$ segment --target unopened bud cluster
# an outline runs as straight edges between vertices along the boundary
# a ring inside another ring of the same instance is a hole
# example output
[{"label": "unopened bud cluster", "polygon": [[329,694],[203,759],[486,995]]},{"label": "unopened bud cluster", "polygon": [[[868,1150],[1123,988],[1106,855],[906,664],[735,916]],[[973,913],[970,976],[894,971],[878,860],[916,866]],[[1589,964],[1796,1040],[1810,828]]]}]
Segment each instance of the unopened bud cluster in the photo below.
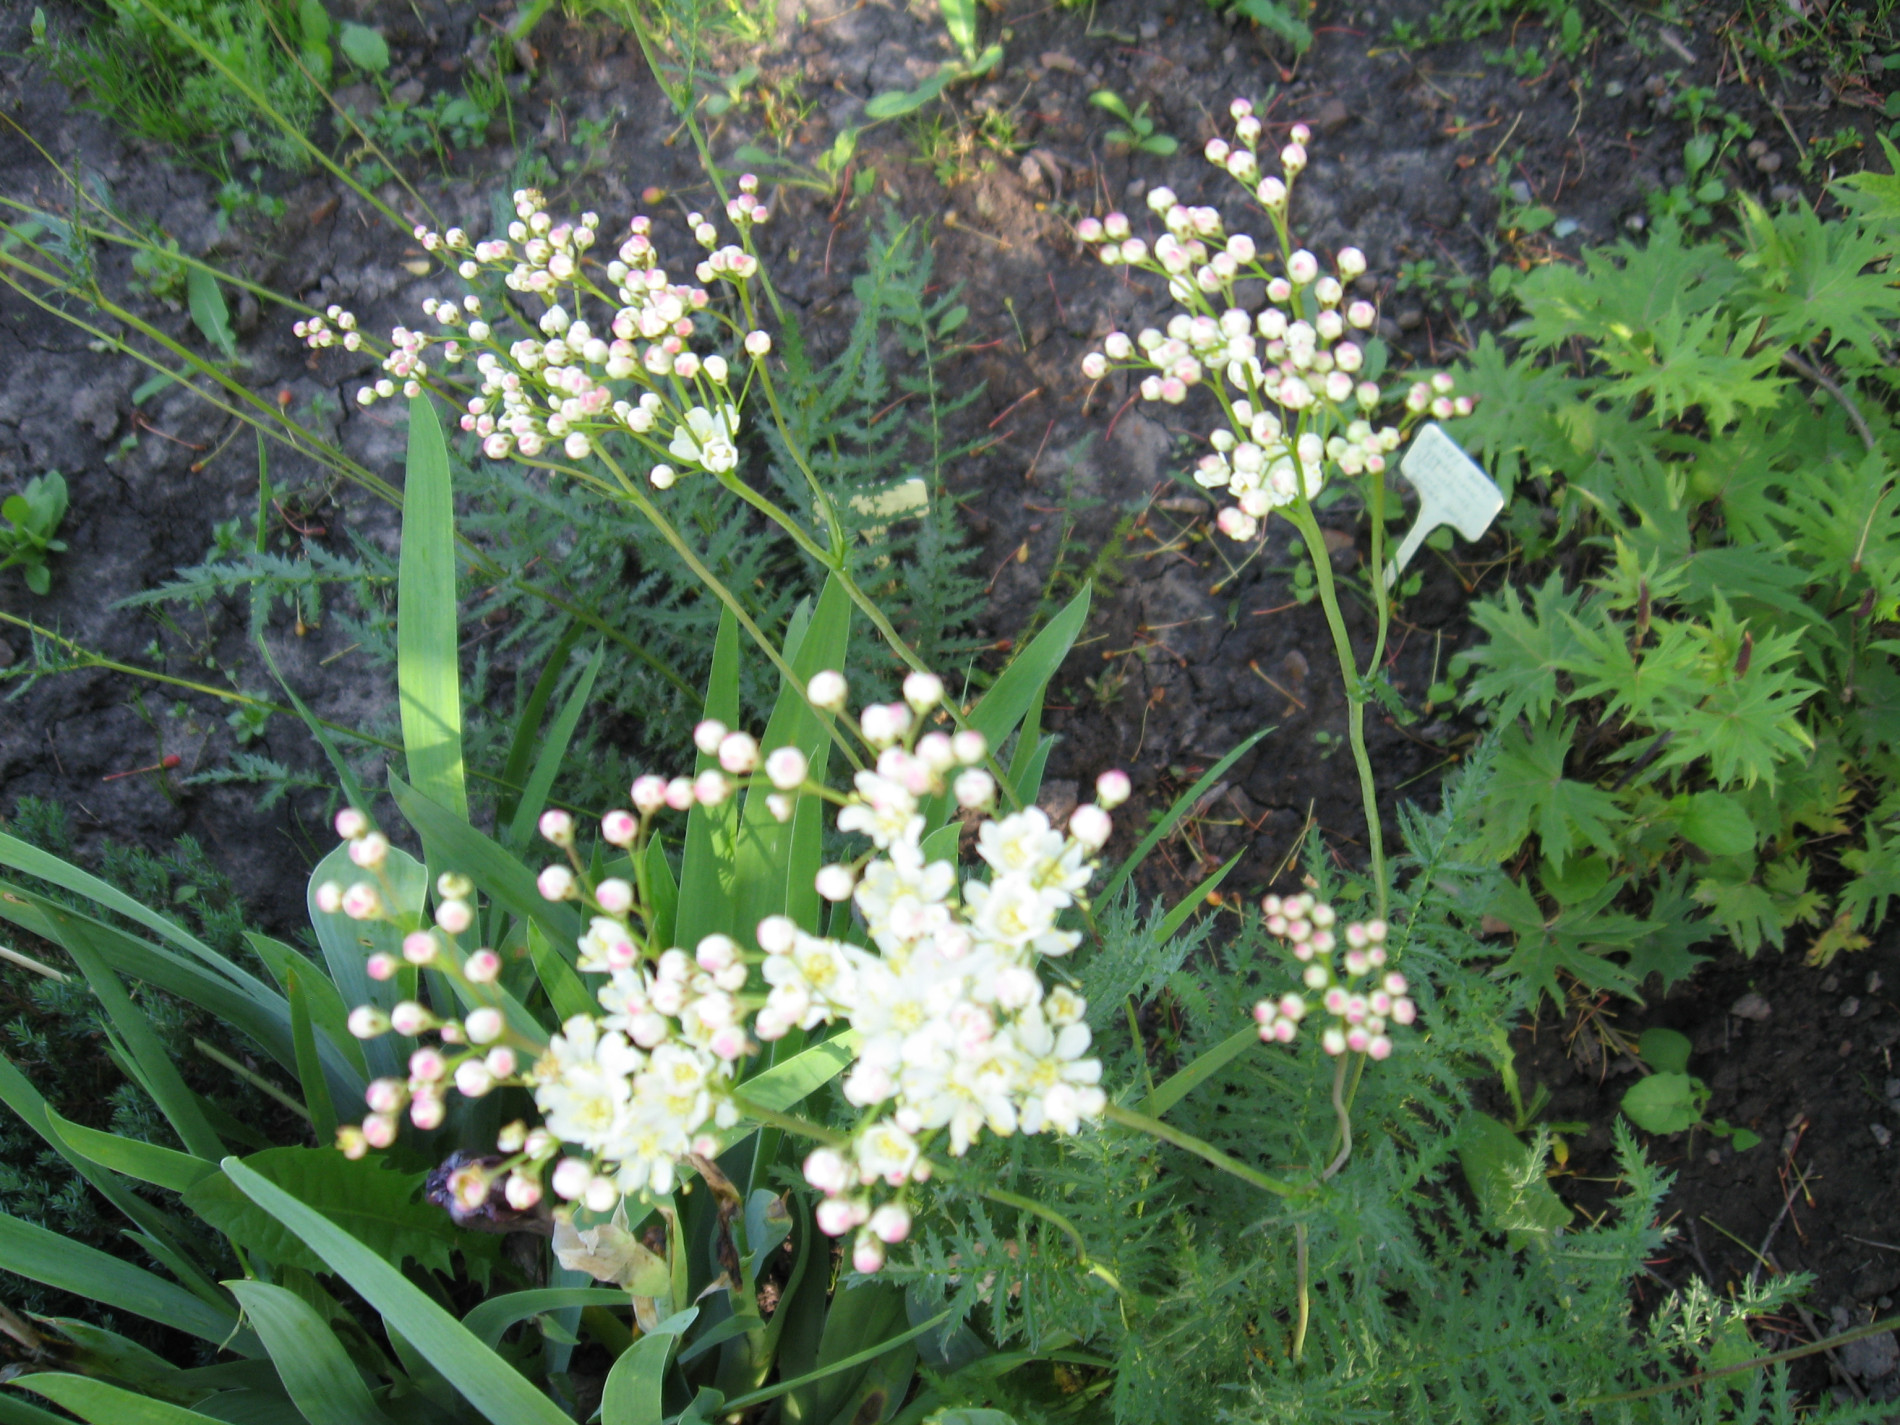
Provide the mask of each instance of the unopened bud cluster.
[{"label": "unopened bud cluster", "polygon": [[[1286,217],[1292,183],[1307,164],[1308,129],[1297,124],[1278,156],[1284,178],[1264,174],[1257,147],[1263,128],[1248,99],[1234,100],[1235,140],[1211,139],[1204,154],[1266,210],[1277,238],[1267,249],[1245,232],[1229,232],[1219,209],[1184,204],[1165,186],[1149,190],[1148,206],[1164,230],[1150,242],[1121,211],[1080,221],[1075,232],[1104,262],[1159,274],[1182,309],[1160,329],[1112,333],[1081,362],[1084,375],[1095,381],[1118,369],[1142,373],[1138,389],[1143,399],[1181,405],[1196,386],[1211,384],[1223,416],[1194,475],[1207,489],[1225,489],[1236,500],[1216,517],[1219,528],[1235,540],[1251,540],[1270,511],[1318,496],[1330,470],[1350,476],[1380,476],[1404,437],[1400,426],[1376,423],[1394,399],[1378,383],[1361,333],[1373,327],[1378,313],[1369,301],[1349,298],[1348,287],[1366,272],[1366,257],[1355,247],[1342,248],[1328,274],[1314,254],[1291,245]],[[1452,395],[1451,377],[1442,374],[1413,386],[1400,400],[1402,425],[1429,412],[1441,419],[1470,413],[1471,399]],[[1266,304],[1256,312],[1239,305],[1238,283],[1264,283]]]},{"label": "unopened bud cluster", "polygon": [[[575,461],[591,456],[604,433],[623,433],[656,459],[646,474],[659,489],[674,484],[680,469],[727,473],[738,464],[739,411],[752,365],[772,351],[771,337],[717,314],[709,288],[724,282],[736,290],[742,312],[751,313],[749,287],[759,264],[744,242],[769,214],[749,173],[725,211],[741,242],[721,244],[717,226],[699,212],[686,215],[695,240],[709,253],[694,269],[698,285],[676,282],[660,264],[649,217],[637,216],[605,263],[591,254],[600,242],[600,217],[589,211],[573,222],[555,223],[536,190],[519,190],[507,238],[473,242],[460,228],[440,233],[418,226],[415,236],[426,250],[444,255],[462,280],[519,295],[486,299],[478,292],[422,303],[437,332],[395,328],[382,361],[383,375],[357,392],[360,404],[421,392],[435,362],[448,369],[472,363],[478,387],[466,400],[460,428],[480,437],[488,458],[537,457],[556,451]],[[313,348],[363,346],[354,316],[333,305],[324,315],[296,323],[296,334]],[[708,344],[724,324],[745,370]],[[531,311],[532,329],[507,329],[518,304]]]},{"label": "unopened bud cluster", "polygon": [[[759,921],[750,947],[713,933],[691,950],[659,944],[638,878],[594,876],[574,817],[556,808],[540,816],[541,837],[566,854],[536,876],[544,898],[582,904],[589,916],[571,956],[580,973],[606,977],[595,993],[601,1011],[570,1016],[544,1044],[490,1006],[447,1020],[415,1000],[354,1010],[349,1028],[361,1037],[435,1035],[411,1053],[405,1075],[372,1082],[365,1121],[338,1136],[350,1154],[388,1146],[404,1113],[424,1130],[441,1124],[449,1088],[476,1097],[508,1084],[531,1090],[542,1124],[505,1130],[500,1162],[456,1179],[477,1206],[497,1181],[519,1209],[552,1195],[604,1212],[626,1194],[670,1192],[688,1155],[713,1156],[745,1114],[743,1073],[763,1041],[846,1021],[858,1044],[840,1090],[863,1114],[847,1145],[812,1155],[806,1178],[826,1195],[817,1219],[827,1233],[854,1233],[853,1263],[874,1271],[910,1228],[909,1192],[931,1177],[930,1150],[962,1155],[983,1131],[1074,1133],[1106,1108],[1080,994],[1042,982],[1040,960],[1068,955],[1080,940],[1057,920],[1080,900],[1113,827],[1107,810],[1129,796],[1128,777],[1112,771],[1098,781],[1098,800],[1071,813],[1065,835],[1037,808],[978,820],[975,843],[989,877],[961,879],[953,863],[925,859],[926,806],[940,797],[986,813],[998,795],[983,734],[949,728],[941,679],[918,671],[904,679],[902,701],[869,704],[848,718],[846,679],[828,670],[808,680],[807,699],[860,738],[873,757],[844,793],[821,785],[798,747],[762,748],[754,736],[709,719],[694,728],[694,745],[709,764],[694,777],[639,776],[630,787],[631,806],[602,817],[600,839],[630,852],[635,870],[655,817],[756,792],[781,822],[809,795],[838,803],[837,829],[869,841],[861,856],[819,869],[816,890],[858,911],[866,944],[816,935],[783,914]],[[432,925],[403,925],[383,869],[391,848],[362,812],[346,808],[336,824],[365,880],[319,887],[318,909],[401,927],[401,955],[373,955],[368,973],[379,981],[425,966],[446,974],[477,1004],[504,968],[496,951],[461,944],[478,923],[470,881],[453,873],[439,879]]]},{"label": "unopened bud cluster", "polygon": [[1319,1035],[1326,1054],[1363,1053],[1376,1060],[1388,1057],[1394,1048],[1387,1032],[1390,1025],[1410,1025],[1416,1017],[1416,1005],[1407,995],[1404,976],[1387,968],[1386,923],[1378,919],[1339,926],[1333,907],[1304,893],[1289,897],[1267,896],[1262,904],[1267,932],[1285,942],[1295,960],[1303,964],[1302,981],[1306,994],[1294,992],[1256,1003],[1253,1014],[1263,1042],[1292,1043],[1303,1020],[1316,1008],[1333,1020]]}]

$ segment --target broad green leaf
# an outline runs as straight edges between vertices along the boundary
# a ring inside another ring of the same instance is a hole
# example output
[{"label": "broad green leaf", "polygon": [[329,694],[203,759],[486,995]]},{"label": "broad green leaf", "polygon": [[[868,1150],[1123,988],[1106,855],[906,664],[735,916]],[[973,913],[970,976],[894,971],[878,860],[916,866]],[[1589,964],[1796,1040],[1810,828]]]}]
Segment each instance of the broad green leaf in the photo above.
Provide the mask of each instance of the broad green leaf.
[{"label": "broad green leaf", "polygon": [[1662,1027],[1652,1027],[1644,1031],[1639,1039],[1638,1052],[1642,1060],[1657,1070],[1675,1073],[1685,1073],[1692,1050],[1691,1040],[1679,1032]]},{"label": "broad green leaf", "polygon": [[104,1168],[181,1194],[204,1178],[218,1173],[216,1163],[162,1146],[90,1128],[68,1121],[49,1106],[45,1115],[54,1133],[75,1153]]},{"label": "broad green leaf", "polygon": [[1621,1103],[1623,1113],[1644,1130],[1656,1134],[1675,1133],[1693,1126],[1701,1117],[1695,1080],[1683,1072],[1657,1072],[1639,1081],[1626,1092]]},{"label": "broad green leaf", "polygon": [[503,1359],[488,1348],[394,1267],[327,1217],[232,1157],[223,1163],[224,1172],[250,1198],[355,1288],[378,1313],[403,1322],[405,1337],[494,1425],[573,1425],[567,1416]]},{"label": "broad green leaf", "polygon": [[527,928],[527,943],[537,976],[557,1017],[563,1022],[576,1015],[593,1015],[599,1010],[597,1001],[577,972],[560,950],[551,943],[539,923],[530,922]]},{"label": "broad green leaf", "polygon": [[[886,1283],[863,1281],[841,1287],[832,1296],[811,1374],[816,1374],[901,1333],[907,1322],[903,1289]],[[825,1375],[790,1390],[784,1397],[783,1416],[789,1425],[827,1425],[862,1381],[875,1356],[859,1365]]]},{"label": "broad green leaf", "polygon": [[291,1010],[292,1034],[297,1057],[298,1075],[314,1134],[320,1144],[334,1139],[338,1123],[334,1103],[318,1051],[305,984],[322,977],[312,965],[300,976],[294,968],[288,972],[286,987]]},{"label": "broad green leaf", "polygon": [[1490,1229],[1505,1232],[1515,1246],[1565,1228],[1569,1225],[1572,1213],[1543,1178],[1541,1152],[1535,1156],[1502,1122],[1475,1111],[1467,1111],[1460,1122],[1458,1151],[1461,1167]]},{"label": "broad green leaf", "polygon": [[[332,1146],[273,1148],[241,1160],[247,1170],[274,1183],[351,1234],[352,1238],[394,1265],[411,1258],[425,1268],[448,1271],[451,1251],[463,1245],[463,1238],[440,1207],[416,1199],[425,1175],[391,1172],[376,1158],[348,1159]],[[221,1175],[198,1182],[184,1194],[187,1205],[204,1220],[270,1262],[318,1273],[332,1269],[323,1258],[230,1179]]]},{"label": "broad green leaf", "polygon": [[[736,927],[747,934],[767,915],[789,914],[809,931],[816,931],[820,909],[814,881],[822,859],[824,802],[812,797],[800,798],[791,823],[779,823],[767,807],[770,786],[757,786],[748,791],[739,823],[735,867]],[[800,680],[806,682],[817,672],[845,666],[852,621],[852,605],[841,579],[829,577],[806,624],[788,635],[784,654]],[[790,745],[806,756],[812,782],[824,783],[832,750],[828,726],[794,688],[784,681],[760,743],[762,754]]]},{"label": "broad green leaf", "polygon": [[299,1296],[283,1288],[257,1281],[227,1282],[270,1355],[284,1387],[308,1425],[389,1425],[388,1417],[375,1405],[354,1361],[325,1320]]},{"label": "broad green leaf", "polygon": [[12,1390],[21,1383],[16,1380],[0,1386],[0,1425],[70,1425],[69,1417],[61,1415],[55,1415],[17,1397]]},{"label": "broad green leaf", "polygon": [[203,267],[193,266],[187,271],[187,296],[191,316],[200,333],[227,360],[236,357],[235,336],[230,325],[228,308],[214,275]]},{"label": "broad green leaf", "polygon": [[948,33],[966,60],[975,55],[978,17],[976,0],[941,0],[940,8]]},{"label": "broad green leaf", "polygon": [[453,504],[448,451],[432,398],[426,393],[411,399],[398,580],[397,662],[403,739],[409,780],[422,794],[466,820],[468,811],[464,769]]},{"label": "broad green leaf", "polygon": [[533,765],[536,745],[541,741],[547,708],[566,670],[569,655],[581,635],[582,625],[571,621],[555,645],[518,719],[501,779],[503,788],[498,801],[498,825],[511,821]]},{"label": "broad green leaf", "polygon": [[143,1396],[103,1381],[77,1375],[43,1373],[18,1378],[13,1384],[36,1392],[94,1425],[218,1425],[217,1419],[177,1405]]},{"label": "broad green leaf", "polygon": [[1466,706],[1489,704],[1495,724],[1508,725],[1524,714],[1542,721],[1561,702],[1558,680],[1578,652],[1574,626],[1563,616],[1580,608],[1581,594],[1564,590],[1561,572],[1555,572],[1532,593],[1530,610],[1526,610],[1516,587],[1507,584],[1495,600],[1481,599],[1471,605],[1471,620],[1483,630],[1488,640],[1454,658],[1454,668],[1469,666],[1483,670],[1473,676],[1463,696]]},{"label": "broad green leaf", "polygon": [[346,59],[357,68],[372,74],[381,74],[389,68],[391,56],[386,42],[378,31],[360,23],[346,22],[341,26],[338,38],[338,48]]},{"label": "broad green leaf", "polygon": [[[313,869],[306,891],[307,912],[340,1003],[352,1008],[369,1003],[387,1010],[416,994],[416,972],[406,966],[388,981],[373,981],[367,974],[367,961],[373,953],[391,954],[400,965],[404,927],[417,925],[423,912],[429,875],[423,865],[398,847],[389,849],[381,871],[388,889],[350,862],[347,846],[338,845]],[[318,889],[328,881],[346,888],[359,881],[375,886],[385,900],[392,892],[397,902],[384,908],[397,919],[354,920],[340,911],[328,912],[318,906]],[[399,1051],[406,1052],[405,1042],[390,1036],[362,1043],[363,1060],[372,1074],[385,1076],[397,1073]]]},{"label": "broad green leaf", "polygon": [[1734,797],[1720,792],[1706,791],[1690,795],[1680,821],[1682,835],[1692,843],[1715,856],[1742,856],[1753,852],[1756,842],[1756,830],[1744,806]]},{"label": "broad green leaf", "polygon": [[[321,967],[285,943],[255,932],[246,932],[246,939],[289,998],[289,978],[297,976],[313,1028],[320,1030],[326,1043],[322,1046],[345,1059],[359,1076],[367,1075],[361,1042],[348,1032],[347,1019],[350,1007]],[[360,1082],[344,1090],[341,1096],[348,1099],[359,1098],[364,1085]]]},{"label": "broad green leaf", "polygon": [[887,91],[876,94],[865,104],[864,115],[871,120],[882,121],[912,113],[936,99],[951,80],[961,76],[960,67],[945,63],[929,78],[912,90],[904,91]]},{"label": "broad green leaf", "polygon": [[666,1369],[680,1338],[698,1317],[699,1307],[689,1307],[661,1321],[616,1360],[606,1380],[601,1405],[601,1425],[659,1425],[663,1418],[662,1390]]},{"label": "broad green leaf", "polygon": [[33,1281],[156,1321],[218,1345],[225,1342],[237,1326],[236,1313],[218,1310],[184,1288],[115,1257],[0,1212],[0,1259],[6,1270]]},{"label": "broad green leaf", "polygon": [[1576,725],[1561,716],[1534,726],[1528,735],[1518,723],[1508,726],[1502,734],[1485,795],[1485,845],[1499,858],[1510,856],[1529,834],[1536,833],[1544,856],[1557,867],[1586,844],[1614,861],[1618,853],[1615,829],[1628,822],[1613,795],[1563,775]]},{"label": "broad green leaf", "polygon": [[1201,1084],[1235,1058],[1259,1043],[1258,1030],[1251,1025],[1234,1033],[1202,1053],[1194,1061],[1171,1076],[1155,1088],[1140,1107],[1139,1112],[1159,1118]]}]

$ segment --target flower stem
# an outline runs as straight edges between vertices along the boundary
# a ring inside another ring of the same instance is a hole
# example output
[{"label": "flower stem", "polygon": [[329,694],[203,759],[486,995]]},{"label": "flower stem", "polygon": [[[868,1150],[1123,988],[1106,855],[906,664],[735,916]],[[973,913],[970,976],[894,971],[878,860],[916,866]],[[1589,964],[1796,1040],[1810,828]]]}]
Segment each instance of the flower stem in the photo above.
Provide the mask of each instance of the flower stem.
[{"label": "flower stem", "polygon": [[1193,1154],[1214,1166],[1256,1187],[1280,1196],[1302,1195],[1312,1190],[1304,1185],[1286,1182],[1266,1175],[1230,1156],[1206,1142],[1153,1117],[1111,1102],[1103,1110],[1109,1120],[1129,1129],[1147,1134]]},{"label": "flower stem", "polygon": [[[1303,498],[1289,508],[1290,517],[1307,544],[1324,613],[1333,636],[1337,660],[1346,683],[1349,739],[1359,776],[1370,854],[1370,871],[1379,917],[1384,918],[1389,907],[1382,828],[1372,767],[1365,741],[1363,680],[1354,656],[1337,597],[1324,535],[1309,505]],[[1384,637],[1383,587],[1377,587],[1374,594],[1381,602],[1381,645]]]}]

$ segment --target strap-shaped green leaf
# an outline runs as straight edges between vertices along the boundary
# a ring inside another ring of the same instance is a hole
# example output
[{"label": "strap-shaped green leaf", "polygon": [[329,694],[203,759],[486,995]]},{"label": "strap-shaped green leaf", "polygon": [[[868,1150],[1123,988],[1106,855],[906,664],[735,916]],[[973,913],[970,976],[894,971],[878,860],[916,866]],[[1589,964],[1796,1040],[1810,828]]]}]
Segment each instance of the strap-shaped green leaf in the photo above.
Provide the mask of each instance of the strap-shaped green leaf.
[{"label": "strap-shaped green leaf", "polygon": [[398,581],[397,661],[402,730],[409,780],[426,795],[465,820],[468,814],[463,757],[463,729],[459,667],[454,520],[448,451],[431,397],[424,394],[411,399]]},{"label": "strap-shaped green leaf", "polygon": [[0,1212],[0,1260],[11,1273],[153,1320],[215,1343],[225,1343],[237,1326],[236,1313],[218,1310],[185,1289],[115,1257]]},{"label": "strap-shaped green leaf", "polygon": [[624,1292],[588,1287],[549,1287],[522,1291],[491,1298],[471,1309],[461,1323],[485,1345],[494,1348],[511,1326],[530,1317],[551,1311],[599,1306],[625,1310],[628,1299]]},{"label": "strap-shaped green leaf", "polygon": [[661,1321],[618,1358],[608,1376],[602,1398],[601,1425],[659,1425],[664,1417],[662,1390],[666,1370],[679,1339],[698,1317],[698,1307],[689,1307]]},{"label": "strap-shaped green leaf", "polygon": [[566,1414],[401,1273],[326,1217],[231,1157],[222,1164],[225,1172],[244,1194],[279,1221],[357,1290],[383,1317],[401,1321],[406,1339],[445,1376],[472,1405],[494,1425],[572,1425]]},{"label": "strap-shaped green leaf", "polygon": [[1148,832],[1134,850],[1093,898],[1104,903],[1110,900],[1158,843],[1166,837],[1206,791],[1261,739],[1274,729],[1268,727],[1261,729],[1237,745],[1206,772],[1176,800],[1165,816]]},{"label": "strap-shaped green leaf", "polygon": [[156,1400],[89,1377],[55,1373],[43,1373],[19,1378],[14,1384],[42,1395],[94,1425],[217,1425],[216,1419],[168,1402]]},{"label": "strap-shaped green leaf", "polygon": [[568,747],[580,718],[585,710],[597,677],[604,663],[605,649],[603,645],[596,650],[575,687],[551,726],[508,826],[507,844],[523,851],[530,845],[536,821],[545,805],[566,756]]},{"label": "strap-shaped green leaf", "polygon": [[79,1125],[64,1118],[49,1106],[45,1113],[50,1128],[72,1151],[100,1166],[153,1185],[182,1193],[205,1177],[217,1174],[216,1163],[176,1150]]},{"label": "strap-shaped green leaf", "polygon": [[[730,798],[716,807],[695,804],[688,813],[674,941],[691,949],[705,936],[717,932],[736,934],[740,928],[732,895],[734,884],[734,836],[738,814],[737,798]],[[722,613],[716,639],[703,716],[733,726],[740,717],[739,676],[739,627],[729,608]],[[718,769],[716,757],[702,753],[697,758],[695,772]]]},{"label": "strap-shaped green leaf", "polygon": [[256,1281],[233,1281],[226,1284],[242,1306],[269,1353],[285,1389],[308,1425],[389,1425],[388,1417],[378,1409],[347,1351],[323,1318],[302,1298],[284,1288]]}]

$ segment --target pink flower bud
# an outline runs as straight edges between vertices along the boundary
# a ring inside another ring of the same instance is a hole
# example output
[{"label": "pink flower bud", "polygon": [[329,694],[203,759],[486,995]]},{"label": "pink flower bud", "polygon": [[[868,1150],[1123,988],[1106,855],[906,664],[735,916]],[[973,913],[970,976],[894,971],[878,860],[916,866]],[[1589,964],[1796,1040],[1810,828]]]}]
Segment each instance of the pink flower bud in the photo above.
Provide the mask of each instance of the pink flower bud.
[{"label": "pink flower bud", "polygon": [[510,1207],[517,1211],[526,1212],[537,1206],[543,1196],[543,1190],[539,1182],[518,1172],[512,1172],[507,1179],[504,1188],[504,1196]]},{"label": "pink flower bud", "polygon": [[827,1236],[838,1237],[851,1230],[858,1222],[854,1204],[843,1198],[834,1196],[827,1198],[817,1206],[815,1216],[818,1227]]},{"label": "pink flower bud", "polygon": [[638,822],[634,815],[624,810],[613,810],[602,817],[602,836],[608,843],[624,848],[632,846],[638,835]]},{"label": "pink flower bud", "polygon": [[327,914],[335,914],[340,912],[343,898],[343,888],[337,881],[324,881],[315,889],[314,898],[317,908]]},{"label": "pink flower bud", "polygon": [[493,1043],[505,1030],[505,1018],[498,1008],[483,1006],[472,1011],[467,1015],[464,1025],[466,1035],[470,1043],[478,1046]]},{"label": "pink flower bud", "polygon": [[397,1033],[404,1036],[414,1036],[435,1023],[434,1017],[419,1003],[412,1001],[403,1001],[394,1006],[389,1015],[390,1026]]},{"label": "pink flower bud", "polygon": [[364,970],[370,979],[381,982],[391,979],[400,967],[400,962],[394,957],[382,952],[369,956]]},{"label": "pink flower bud", "polygon": [[474,917],[473,909],[465,899],[446,899],[437,906],[435,913],[436,925],[448,934],[459,935],[472,925]]},{"label": "pink flower bud", "polygon": [[571,1201],[581,1197],[594,1177],[591,1165],[580,1159],[569,1157],[563,1159],[556,1165],[552,1174],[551,1185],[555,1194],[564,1200]]},{"label": "pink flower bud", "polygon": [[835,671],[823,670],[813,675],[807,685],[807,698],[813,706],[835,713],[844,707],[848,694],[848,686],[843,676]]},{"label": "pink flower bud", "polygon": [[514,1050],[505,1046],[499,1046],[490,1050],[484,1058],[484,1062],[490,1073],[498,1080],[510,1078],[518,1071],[518,1058]]},{"label": "pink flower bud", "polygon": [[537,877],[537,888],[545,900],[556,902],[570,898],[575,892],[575,877],[568,866],[556,864],[546,867]]},{"label": "pink flower bud", "polygon": [[966,770],[957,777],[954,784],[954,795],[959,805],[966,808],[977,809],[990,805],[996,796],[996,785],[994,779],[987,770],[972,767]]},{"label": "pink flower bud", "polygon": [[349,887],[340,897],[340,908],[345,915],[354,920],[362,921],[380,917],[382,910],[381,899],[374,886],[364,882],[358,882]]},{"label": "pink flower bud", "polygon": [[336,1136],[336,1145],[346,1158],[352,1160],[359,1160],[366,1156],[368,1145],[361,1128],[351,1125],[343,1125],[338,1128]]},{"label": "pink flower bud", "polygon": [[560,809],[550,809],[542,813],[538,823],[538,829],[542,837],[554,845],[565,848],[574,845],[574,823],[570,814]]},{"label": "pink flower bud", "polygon": [[491,983],[498,977],[501,967],[500,957],[491,949],[480,949],[468,957],[464,967],[464,975],[470,982],[480,984]]},{"label": "pink flower bud", "polygon": [[336,814],[334,824],[337,835],[343,840],[354,840],[366,834],[370,828],[369,819],[364,812],[354,807],[345,807]]},{"label": "pink flower bud", "polygon": [[1071,836],[1083,846],[1091,850],[1098,850],[1105,844],[1112,832],[1112,819],[1101,807],[1092,803],[1086,803],[1077,807],[1071,815],[1068,828]]},{"label": "pink flower bud", "polygon": [[861,1231],[853,1241],[852,1263],[854,1270],[867,1275],[877,1273],[885,1263],[886,1253],[884,1245],[868,1231]]},{"label": "pink flower bud", "polygon": [[415,1127],[423,1131],[431,1131],[440,1126],[445,1116],[445,1103],[441,1097],[431,1096],[419,1096],[411,1103],[409,1111],[410,1120]]},{"label": "pink flower bud", "polygon": [[726,771],[735,775],[747,775],[758,765],[759,749],[755,739],[743,732],[730,732],[718,743],[717,756],[721,767]]},{"label": "pink flower bud", "polygon": [[666,783],[664,795],[665,803],[669,808],[678,811],[687,810],[694,805],[693,780],[682,777],[672,779]]},{"label": "pink flower bud", "polygon": [[465,1097],[478,1098],[487,1094],[495,1086],[493,1077],[482,1060],[468,1059],[457,1065],[454,1074],[455,1088]]},{"label": "pink flower bud", "polygon": [[697,776],[692,783],[695,801],[704,806],[717,806],[731,795],[734,787],[720,771],[709,769]]},{"label": "pink flower bud", "polygon": [[1099,804],[1106,810],[1112,810],[1126,801],[1131,794],[1132,784],[1127,773],[1119,769],[1112,769],[1098,776],[1096,783],[1096,793]]},{"label": "pink flower bud", "polygon": [[609,878],[602,881],[595,889],[595,899],[601,910],[612,917],[626,914],[633,904],[634,887],[623,878]]},{"label": "pink flower bud", "polygon": [[387,1032],[391,1026],[388,1015],[377,1006],[363,1005],[352,1010],[347,1020],[347,1026],[353,1037],[365,1040],[376,1038]]},{"label": "pink flower bud", "polygon": [[396,1140],[397,1128],[393,1115],[373,1113],[366,1116],[361,1126],[361,1135],[367,1145],[378,1150],[387,1149]]},{"label": "pink flower bud", "polygon": [[835,863],[821,867],[815,878],[815,886],[821,897],[830,902],[839,903],[850,899],[855,887],[855,877],[847,867]]},{"label": "pink flower bud", "polygon": [[721,742],[727,734],[728,730],[725,724],[715,719],[706,719],[696,725],[693,732],[694,743],[700,752],[709,756],[716,754]]}]

